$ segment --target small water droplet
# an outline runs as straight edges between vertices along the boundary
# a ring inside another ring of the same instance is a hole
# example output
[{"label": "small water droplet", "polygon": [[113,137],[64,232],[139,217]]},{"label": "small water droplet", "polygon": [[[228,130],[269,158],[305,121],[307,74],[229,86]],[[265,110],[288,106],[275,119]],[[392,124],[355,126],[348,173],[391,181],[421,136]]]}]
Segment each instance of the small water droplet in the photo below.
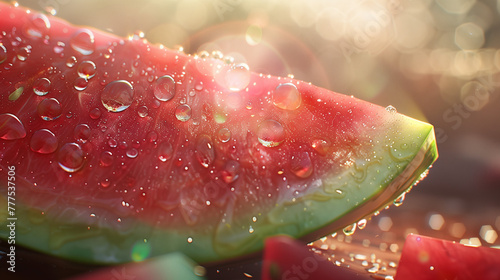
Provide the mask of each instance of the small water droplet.
[{"label": "small water droplet", "polygon": [[218,132],[218,138],[220,141],[224,143],[228,142],[231,138],[231,133],[229,129],[227,128],[221,128]]},{"label": "small water droplet", "polygon": [[50,28],[50,23],[48,19],[45,15],[41,14],[37,14],[35,15],[34,15],[31,21],[26,24],[25,31],[26,35],[37,38],[41,38],[45,36],[48,32]]},{"label": "small water droplet", "polygon": [[198,139],[195,152],[196,157],[198,161],[203,167],[208,168],[213,162],[215,158],[214,146],[213,145],[211,140],[209,136],[203,135]]},{"label": "small water droplet", "polygon": [[394,106],[390,105],[386,107],[385,110],[391,113],[396,113],[397,111],[397,110]]},{"label": "small water droplet", "polygon": [[193,238],[192,237],[188,237],[187,240],[188,243],[192,243],[193,242]]},{"label": "small water droplet", "polygon": [[0,114],[0,138],[6,140],[14,140],[24,138],[26,135],[26,131],[21,121],[13,114],[6,113],[4,114]]},{"label": "small water droplet", "polygon": [[75,172],[79,170],[83,167],[84,161],[84,155],[83,151],[79,145],[75,143],[67,143],[58,151],[58,162],[60,167],[65,171],[71,173]]},{"label": "small water droplet", "polygon": [[89,79],[95,76],[97,70],[96,67],[95,63],[91,61],[82,61],[79,65],[77,69],[77,72],[80,77],[87,79]]},{"label": "small water droplet", "polygon": [[127,81],[123,80],[118,80],[110,83],[105,87],[101,93],[101,101],[104,106],[108,111],[113,112],[121,112],[128,108],[132,104],[133,100],[134,92],[133,86]]},{"label": "small water droplet", "polygon": [[46,129],[42,129],[35,132],[34,133],[31,138],[30,145],[31,150],[38,153],[45,154],[49,154],[55,152],[58,146],[58,142],[56,136],[50,130]]},{"label": "small water droplet", "polygon": [[319,154],[323,156],[327,154],[330,148],[331,144],[327,141],[320,139],[316,139],[314,140],[313,140],[311,145],[314,150]]},{"label": "small water droplet", "polygon": [[110,186],[110,182],[108,178],[105,179],[100,182],[100,185],[104,188],[106,188]]},{"label": "small water droplet", "polygon": [[43,96],[47,94],[49,92],[51,85],[51,83],[49,79],[45,78],[40,78],[34,82],[33,85],[33,90],[35,94],[39,96]]},{"label": "small water droplet", "polygon": [[227,87],[232,91],[240,91],[246,88],[250,82],[251,74],[248,65],[244,63],[240,63],[233,66],[228,70],[225,76],[225,82]]},{"label": "small water droplet", "polygon": [[134,148],[130,148],[132,149],[128,149],[126,153],[127,157],[132,158],[132,159],[137,157],[138,155],[138,150]]},{"label": "small water droplet", "polygon": [[160,143],[157,150],[158,159],[163,162],[165,162],[170,159],[172,158],[173,152],[173,148],[171,144],[169,142],[165,141],[165,142]]},{"label": "small water droplet", "polygon": [[84,143],[88,140],[91,134],[91,130],[89,126],[86,124],[80,124],[76,126],[74,130],[74,137],[76,140],[76,141]]},{"label": "small water droplet", "polygon": [[195,88],[195,90],[199,91],[203,90],[203,83],[202,81],[198,81],[200,82],[196,83]]},{"label": "small water droplet", "polygon": [[357,222],[357,226],[359,229],[363,229],[365,228],[367,224],[367,220],[366,219],[362,219]]},{"label": "small water droplet", "polygon": [[343,233],[348,236],[352,235],[352,233],[353,235],[356,229],[356,225],[358,224],[354,223],[352,224],[347,226],[343,229]]},{"label": "small water droplet", "polygon": [[145,117],[148,116],[148,108],[145,106],[141,106],[140,108],[139,106],[137,113],[138,111],[138,115],[141,117]]},{"label": "small water droplet", "polygon": [[170,100],[174,97],[176,88],[174,79],[169,75],[165,75],[157,79],[154,85],[154,89],[153,89],[155,97],[159,100],[162,101],[168,101]]},{"label": "small water droplet", "polygon": [[156,142],[158,138],[158,134],[154,131],[152,131],[148,133],[146,139],[148,141],[151,143],[152,143]]},{"label": "small water droplet", "polygon": [[401,206],[403,204],[405,197],[406,193],[402,193],[400,196],[393,201],[393,205],[395,205],[397,207]]},{"label": "small water droplet", "polygon": [[77,60],[75,56],[72,56],[70,57],[66,60],[66,66],[70,68],[74,67],[75,64],[76,66]]},{"label": "small water droplet", "polygon": [[263,146],[268,147],[274,147],[280,145],[285,139],[285,131],[282,125],[278,122],[274,120],[265,120],[259,125],[258,134],[258,140]]},{"label": "small water droplet", "polygon": [[70,43],[71,47],[76,51],[84,55],[89,55],[93,53],[95,49],[94,35],[90,30],[86,29],[82,29],[75,33],[75,35],[71,38]]},{"label": "small water droplet", "polygon": [[81,91],[86,89],[88,85],[88,81],[87,78],[81,77],[77,77],[74,82],[74,87],[76,90]]},{"label": "small water droplet", "polygon": [[17,53],[17,58],[21,61],[25,61],[27,59],[31,52],[31,48],[25,47],[23,47],[19,49]]},{"label": "small water droplet", "polygon": [[288,110],[295,110],[299,108],[301,104],[301,95],[297,88],[294,84],[290,83],[285,83],[277,86],[272,95],[273,104],[277,107],[281,109]]},{"label": "small water droplet", "polygon": [[106,167],[111,166],[113,163],[114,159],[113,154],[109,151],[103,151],[100,156],[100,162],[101,166]]},{"label": "small water droplet", "polygon": [[53,48],[54,53],[57,54],[62,54],[64,52],[65,46],[66,46],[64,42],[57,42],[55,46]]},{"label": "small water droplet", "polygon": [[176,109],[175,114],[177,119],[184,122],[189,120],[191,118],[192,112],[192,111],[189,105],[185,104],[180,104]]},{"label": "small water droplet", "polygon": [[90,118],[95,119],[93,120],[98,119],[101,117],[102,113],[99,108],[95,108],[91,110],[89,114]]},{"label": "small water droplet", "polygon": [[302,178],[306,178],[310,176],[312,174],[313,170],[313,165],[310,157],[308,153],[306,152],[300,152],[293,155],[291,161],[291,170],[297,177]]},{"label": "small water droplet", "polygon": [[[251,225],[249,228],[249,232],[251,235],[254,231],[253,227]],[[251,278],[251,277],[250,276],[250,278]]]},{"label": "small water droplet", "polygon": [[0,64],[4,62],[7,58],[7,51],[4,45],[0,43]]},{"label": "small water droplet", "polygon": [[108,145],[112,148],[116,148],[118,146],[118,142],[114,139],[109,139],[108,141]]},{"label": "small water droplet", "polygon": [[62,113],[62,108],[58,100],[54,98],[49,98],[42,100],[38,105],[37,110],[39,115],[42,119],[47,121],[54,120],[60,117]]},{"label": "small water droplet", "polygon": [[224,168],[221,173],[222,173],[222,179],[228,184],[233,182],[238,179],[240,170],[240,164],[236,161],[232,160],[228,160],[225,164]]}]

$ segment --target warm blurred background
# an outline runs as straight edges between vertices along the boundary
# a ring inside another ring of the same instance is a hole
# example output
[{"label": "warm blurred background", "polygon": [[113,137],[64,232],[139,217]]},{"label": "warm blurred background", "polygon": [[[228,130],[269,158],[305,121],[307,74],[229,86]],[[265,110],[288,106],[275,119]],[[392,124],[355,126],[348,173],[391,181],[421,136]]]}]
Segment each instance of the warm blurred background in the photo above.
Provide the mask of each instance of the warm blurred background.
[{"label": "warm blurred background", "polygon": [[[291,75],[298,79],[382,105],[394,105],[399,112],[435,124],[440,157],[427,178],[412,191],[402,206],[384,211],[370,221],[365,229],[351,236],[339,235],[314,243],[340,265],[350,265],[378,279],[393,275],[406,233],[413,232],[478,245],[499,246],[500,214],[500,0],[247,0],[187,0],[183,1],[161,0],[90,0],[82,1],[60,0],[19,0],[20,5],[62,17],[74,24],[91,26],[122,36],[142,33],[150,41],[171,48],[183,48],[186,53],[206,52],[237,62],[246,62],[253,71],[282,76]],[[249,276],[235,272],[244,279]]]}]

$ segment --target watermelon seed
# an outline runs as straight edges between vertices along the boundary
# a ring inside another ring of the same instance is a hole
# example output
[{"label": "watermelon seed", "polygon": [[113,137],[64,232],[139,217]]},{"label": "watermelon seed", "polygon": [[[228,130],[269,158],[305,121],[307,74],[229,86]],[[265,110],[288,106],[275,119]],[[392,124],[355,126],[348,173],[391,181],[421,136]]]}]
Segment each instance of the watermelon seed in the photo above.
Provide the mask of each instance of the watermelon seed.
[{"label": "watermelon seed", "polygon": [[95,49],[94,35],[93,34],[90,30],[86,29],[81,29],[83,30],[78,31],[73,37],[70,42],[71,47],[75,50],[81,54],[85,55],[89,55],[93,53]]},{"label": "watermelon seed", "polygon": [[0,115],[0,138],[6,140],[14,140],[24,138],[26,135],[26,131],[24,126],[20,120],[13,114],[6,113]]},{"label": "watermelon seed", "polygon": [[50,130],[46,129],[42,129],[37,131],[33,134],[33,135],[30,142],[30,147],[32,151],[43,154],[49,154],[55,152],[57,148],[58,144],[57,138],[56,137]]},{"label": "watermelon seed", "polygon": [[45,78],[41,78],[37,80],[36,80],[33,85],[33,90],[35,94],[39,96],[43,96],[45,95],[49,92],[51,85],[51,83],[49,79]]}]

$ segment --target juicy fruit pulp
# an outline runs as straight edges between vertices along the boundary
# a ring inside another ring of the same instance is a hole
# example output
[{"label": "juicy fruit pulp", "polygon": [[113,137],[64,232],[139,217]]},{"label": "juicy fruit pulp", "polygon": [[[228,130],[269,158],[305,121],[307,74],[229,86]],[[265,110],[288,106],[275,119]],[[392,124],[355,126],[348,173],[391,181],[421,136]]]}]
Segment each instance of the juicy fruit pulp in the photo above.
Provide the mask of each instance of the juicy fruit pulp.
[{"label": "juicy fruit pulp", "polygon": [[[232,65],[216,59],[189,55],[149,44],[136,35],[126,40],[97,31],[75,27],[55,18],[0,4],[0,44],[3,57],[0,64],[0,165],[3,178],[7,177],[10,165],[16,168],[16,216],[21,217],[17,222],[16,242],[53,255],[87,262],[118,263],[179,251],[199,262],[218,262],[256,252],[262,248],[264,237],[283,233],[309,241],[351,224],[390,203],[418,181],[437,156],[433,127],[381,107],[288,78],[265,76],[250,72],[247,65]],[[0,189],[0,222],[6,222],[7,186]],[[0,237],[7,238],[9,234],[2,223]]]}]

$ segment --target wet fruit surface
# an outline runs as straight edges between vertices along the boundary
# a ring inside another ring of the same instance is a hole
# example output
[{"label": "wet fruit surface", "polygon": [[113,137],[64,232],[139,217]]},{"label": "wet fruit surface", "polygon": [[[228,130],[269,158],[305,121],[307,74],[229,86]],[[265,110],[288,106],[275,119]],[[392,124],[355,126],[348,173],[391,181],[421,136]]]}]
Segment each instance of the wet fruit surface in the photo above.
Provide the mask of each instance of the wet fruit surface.
[{"label": "wet fruit surface", "polygon": [[351,97],[330,92],[290,78],[280,78],[252,73],[246,64],[233,65],[217,59],[186,54],[151,45],[137,36],[123,39],[99,32],[70,26],[60,20],[30,13],[1,4],[0,9],[0,99],[1,172],[6,173],[8,166],[16,166],[18,214],[28,217],[19,224],[26,229],[17,236],[21,244],[55,255],[90,262],[112,263],[131,261],[130,253],[139,240],[145,240],[150,252],[143,258],[179,250],[199,262],[220,261],[251,253],[261,249],[266,236],[283,233],[310,240],[350,225],[345,232],[355,231],[353,223],[389,203],[417,181],[437,156],[432,126]]}]

